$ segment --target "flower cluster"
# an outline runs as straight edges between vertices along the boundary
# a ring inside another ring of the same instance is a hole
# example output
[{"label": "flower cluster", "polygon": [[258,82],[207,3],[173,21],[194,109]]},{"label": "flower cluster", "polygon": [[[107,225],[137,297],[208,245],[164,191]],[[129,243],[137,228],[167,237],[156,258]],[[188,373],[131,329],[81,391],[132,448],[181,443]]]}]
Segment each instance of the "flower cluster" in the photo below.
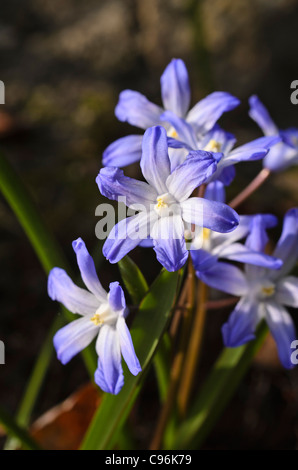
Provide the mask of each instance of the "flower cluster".
[{"label": "flower cluster", "polygon": [[[298,209],[291,209],[285,216],[283,232],[272,256],[264,253],[268,238],[266,231],[278,223],[272,214],[239,215],[226,202],[226,188],[235,178],[235,164],[263,159],[264,167],[271,171],[278,171],[298,162],[298,129],[279,131],[265,108],[256,96],[250,97],[250,115],[264,131],[264,136],[240,146],[235,146],[236,138],[216,124],[222,114],[232,110],[239,105],[239,100],[226,92],[215,92],[200,101],[189,110],[191,98],[188,73],[183,60],[173,58],[161,77],[161,91],[163,107],[154,104],[137,91],[126,90],[121,93],[115,111],[117,118],[145,130],[144,135],[130,135],[113,142],[103,153],[103,167],[95,179],[101,194],[111,200],[125,200],[126,207],[136,212],[114,226],[103,246],[103,255],[112,263],[116,263],[137,246],[153,248],[160,263],[167,271],[176,271],[184,266],[190,255],[197,277],[209,286],[241,298],[222,330],[225,346],[234,347],[253,339],[257,323],[264,317],[277,343],[280,359],[285,367],[291,368],[290,346],[295,336],[294,324],[284,306],[298,307],[298,279],[288,275],[298,257]],[[64,364],[85,347],[97,336],[96,349],[98,356],[98,366],[95,376],[96,383],[105,391],[117,394],[123,385],[121,353],[133,375],[141,370],[125,321],[126,311],[123,291],[117,282],[111,283],[109,294],[104,291],[97,277],[94,264],[82,240],[78,239],[73,244],[83,281],[90,292],[77,287],[62,269],[55,268],[50,272],[48,288],[50,297],[61,302],[71,311],[83,317],[58,331],[53,341],[60,359]],[[126,176],[120,168],[139,161],[144,180],[140,181]],[[244,263],[244,272],[237,266],[231,262]]]}]

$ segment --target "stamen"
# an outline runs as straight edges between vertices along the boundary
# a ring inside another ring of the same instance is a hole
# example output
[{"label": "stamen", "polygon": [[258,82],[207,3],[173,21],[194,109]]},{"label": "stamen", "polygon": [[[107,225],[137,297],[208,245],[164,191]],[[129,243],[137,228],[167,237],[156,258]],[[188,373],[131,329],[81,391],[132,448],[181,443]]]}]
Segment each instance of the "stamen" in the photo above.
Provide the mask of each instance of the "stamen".
[{"label": "stamen", "polygon": [[275,288],[272,284],[272,286],[263,286],[261,289],[262,294],[266,297],[268,297],[272,296],[275,292]]},{"label": "stamen", "polygon": [[92,322],[97,326],[102,325],[104,322],[101,318],[99,314],[97,312],[91,319]]},{"label": "stamen", "polygon": [[220,152],[222,147],[221,143],[220,143],[213,139],[212,138],[204,148],[205,151],[216,152]]}]

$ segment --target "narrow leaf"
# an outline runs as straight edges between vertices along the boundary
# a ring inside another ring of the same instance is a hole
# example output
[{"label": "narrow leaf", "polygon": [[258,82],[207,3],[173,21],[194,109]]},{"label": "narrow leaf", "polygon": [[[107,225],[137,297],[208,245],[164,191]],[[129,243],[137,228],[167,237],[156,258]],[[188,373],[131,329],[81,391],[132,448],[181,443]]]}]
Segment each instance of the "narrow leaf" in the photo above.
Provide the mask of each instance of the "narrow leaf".
[{"label": "narrow leaf", "polygon": [[225,348],[219,357],[205,382],[201,391],[198,395],[188,416],[179,427],[175,435],[175,439],[171,447],[175,449],[188,449],[199,448],[220,415],[223,411],[235,392],[241,380],[248,368],[254,356],[262,344],[268,331],[266,324],[263,321],[258,328],[255,340],[236,348]]},{"label": "narrow leaf", "polygon": [[119,269],[124,283],[127,290],[130,295],[132,300],[135,304],[139,304],[147,292],[149,287],[145,278],[140,270],[137,265],[133,262],[129,256],[125,256],[123,259],[118,262]]},{"label": "narrow leaf", "polygon": [[115,396],[110,395],[106,395],[95,416],[86,434],[82,447],[82,449],[87,450],[108,449],[111,442],[124,423],[135,400],[140,390],[140,384],[143,377],[147,370],[163,334],[170,317],[171,310],[175,297],[179,273],[169,273],[163,269],[158,277],[141,303],[139,311],[135,319],[131,332],[136,352],[142,367],[142,372],[135,377],[125,371],[125,384],[119,395]]}]

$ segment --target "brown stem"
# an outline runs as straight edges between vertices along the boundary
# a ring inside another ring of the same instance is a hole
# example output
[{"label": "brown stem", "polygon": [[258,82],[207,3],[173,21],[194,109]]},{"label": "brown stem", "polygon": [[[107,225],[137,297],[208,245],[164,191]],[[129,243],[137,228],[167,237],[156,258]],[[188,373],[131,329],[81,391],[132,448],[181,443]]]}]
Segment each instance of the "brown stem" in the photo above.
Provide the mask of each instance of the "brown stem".
[{"label": "brown stem", "polygon": [[190,259],[189,258],[188,270],[188,274],[180,299],[180,303],[183,296],[183,303],[186,300],[184,296],[188,296],[188,301],[183,316],[182,331],[177,352],[174,357],[170,375],[170,382],[166,400],[160,414],[158,422],[149,449],[152,450],[158,450],[161,446],[164,433],[171,413],[176,401],[178,386],[179,386],[182,367],[187,342],[189,334],[191,313],[194,307],[195,297],[195,273]]},{"label": "brown stem", "polygon": [[192,391],[193,383],[201,349],[203,335],[206,316],[206,309],[207,287],[205,284],[200,281],[198,290],[197,291],[197,308],[196,313],[192,327],[192,332],[185,357],[183,370],[180,382],[180,388],[178,394],[178,405],[181,416],[185,416],[188,406],[190,396]]},{"label": "brown stem", "polygon": [[215,310],[231,306],[235,305],[239,300],[239,298],[237,297],[231,297],[233,298],[229,298],[211,301],[210,300],[206,302],[205,307],[208,310]]},{"label": "brown stem", "polygon": [[228,205],[234,209],[238,207],[241,204],[254,192],[264,183],[271,173],[269,169],[265,168],[260,171],[260,172],[243,191],[238,194]]}]

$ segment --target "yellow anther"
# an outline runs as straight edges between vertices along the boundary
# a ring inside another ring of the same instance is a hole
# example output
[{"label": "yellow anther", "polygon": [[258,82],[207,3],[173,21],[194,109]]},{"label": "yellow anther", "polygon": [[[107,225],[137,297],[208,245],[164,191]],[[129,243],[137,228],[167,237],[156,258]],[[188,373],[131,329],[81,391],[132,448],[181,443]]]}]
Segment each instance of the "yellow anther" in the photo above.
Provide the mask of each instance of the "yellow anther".
[{"label": "yellow anther", "polygon": [[173,130],[169,132],[169,137],[177,138],[178,136],[178,134],[174,128]]},{"label": "yellow anther", "polygon": [[97,326],[101,325],[102,323],[103,325],[103,321],[98,313],[96,313],[91,319],[92,322]]},{"label": "yellow anther", "polygon": [[204,150],[214,152],[220,152],[222,147],[220,143],[213,139],[211,139],[205,147]]},{"label": "yellow anther", "polygon": [[211,231],[211,230],[207,228],[203,228],[202,235],[203,241],[208,241],[210,239]]},{"label": "yellow anther", "polygon": [[268,297],[272,296],[275,292],[275,287],[273,286],[263,286],[261,289],[261,291],[264,296],[268,296]]},{"label": "yellow anther", "polygon": [[158,197],[157,200],[157,207],[158,209],[167,207],[169,205],[164,201],[163,197]]}]

